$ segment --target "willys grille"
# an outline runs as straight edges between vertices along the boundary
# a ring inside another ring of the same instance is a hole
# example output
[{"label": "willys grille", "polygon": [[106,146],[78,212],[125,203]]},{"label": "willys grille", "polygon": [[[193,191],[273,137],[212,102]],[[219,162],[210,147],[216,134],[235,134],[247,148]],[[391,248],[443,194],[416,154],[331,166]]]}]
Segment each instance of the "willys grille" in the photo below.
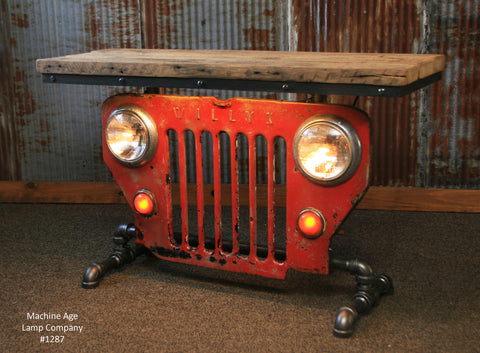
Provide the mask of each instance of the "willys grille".
[{"label": "willys grille", "polygon": [[172,244],[188,251],[199,252],[207,251],[215,254],[238,257],[238,261],[246,260],[250,262],[265,261],[284,262],[286,257],[285,160],[286,143],[284,137],[278,136],[268,138],[254,130],[231,133],[224,131],[212,132],[203,130],[177,129],[167,129],[170,178],[172,189],[172,201],[169,206],[171,216],[169,233]]},{"label": "willys grille", "polygon": [[[154,122],[158,135],[158,142],[153,157],[140,166],[132,167],[120,163],[103,143],[104,159],[132,208],[135,195],[141,190],[147,190],[155,199],[156,208],[153,214],[146,216],[135,212],[135,224],[140,231],[137,242],[145,246],[160,258],[197,265],[284,279],[287,269],[327,274],[329,270],[329,253],[330,238],[365,190],[368,180],[369,121],[363,112],[344,106],[232,98],[226,101],[210,97],[195,97],[151,95],[118,95],[107,100],[102,109],[104,126],[109,115],[120,105],[138,105]],[[362,151],[361,162],[356,173],[346,182],[332,187],[315,184],[303,176],[296,166],[292,151],[295,132],[306,119],[323,113],[343,117],[355,128],[361,139]],[[305,237],[297,229],[297,217],[306,207],[320,211],[325,219],[325,230],[316,240]]]}]

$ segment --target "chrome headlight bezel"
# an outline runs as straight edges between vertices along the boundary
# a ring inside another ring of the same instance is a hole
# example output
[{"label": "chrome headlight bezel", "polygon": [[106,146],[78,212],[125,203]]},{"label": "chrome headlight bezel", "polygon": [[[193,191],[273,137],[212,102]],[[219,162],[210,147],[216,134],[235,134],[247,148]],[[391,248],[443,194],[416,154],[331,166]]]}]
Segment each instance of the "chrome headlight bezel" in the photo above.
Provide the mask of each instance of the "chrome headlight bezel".
[{"label": "chrome headlight bezel", "polygon": [[[362,153],[362,145],[358,134],[354,128],[347,120],[332,114],[320,114],[311,117],[302,123],[295,133],[293,144],[293,152],[295,161],[298,168],[306,178],[315,183],[326,186],[334,186],[343,183],[352,177],[357,170],[360,164]],[[299,154],[299,146],[306,131],[320,125],[336,130],[347,143],[348,149],[347,153],[349,161],[347,166],[338,174],[331,177],[320,177],[309,172],[301,161]]]},{"label": "chrome headlight bezel", "polygon": [[[116,108],[109,116],[106,121],[104,129],[104,137],[106,146],[112,155],[121,163],[129,167],[139,167],[144,165],[150,161],[153,157],[155,155],[158,143],[158,133],[156,125],[149,113],[137,105],[131,104],[126,104]],[[109,142],[109,124],[121,114],[127,114],[134,119],[137,120],[142,129],[145,133],[145,147],[139,156],[133,159],[123,158],[113,149]]]}]

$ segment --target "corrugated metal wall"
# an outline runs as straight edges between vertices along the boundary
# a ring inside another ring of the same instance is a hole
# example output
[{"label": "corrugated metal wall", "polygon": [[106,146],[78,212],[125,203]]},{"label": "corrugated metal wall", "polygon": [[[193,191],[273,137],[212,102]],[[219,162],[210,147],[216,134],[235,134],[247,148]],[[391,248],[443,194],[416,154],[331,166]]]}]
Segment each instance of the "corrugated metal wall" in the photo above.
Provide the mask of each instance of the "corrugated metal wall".
[{"label": "corrugated metal wall", "polygon": [[[417,7],[417,1],[306,1],[297,0],[294,7],[298,38],[297,50],[314,51],[359,52],[420,53],[423,43],[420,31],[422,24],[422,9]],[[361,97],[356,105],[365,111],[371,116],[373,129],[372,170],[372,184],[377,185],[397,186],[402,185],[415,185],[417,178],[416,173],[417,167],[416,154],[417,150],[416,133],[418,112],[416,103],[417,93],[401,98],[383,98]],[[329,97],[328,102],[351,104],[355,97]]]},{"label": "corrugated metal wall", "polygon": [[[7,0],[1,2],[0,41],[1,46],[0,109],[0,180],[104,181],[111,180],[101,158],[100,106],[103,100],[121,89],[108,87],[57,85],[42,84],[34,68],[35,58],[69,54],[110,47],[281,50],[364,52],[442,53],[447,54],[447,67],[442,82],[403,98],[360,98],[357,106],[367,111],[372,118],[373,136],[372,185],[464,188],[480,188],[480,137],[480,104],[478,86],[480,82],[479,55],[480,0],[405,0],[374,1],[370,0],[234,0],[222,1],[168,0],[60,1]],[[296,99],[296,95],[253,94],[207,91],[200,93],[222,96],[243,96],[288,99]],[[354,97],[329,96],[328,102],[352,104]],[[197,90],[172,91],[183,94],[198,94]]]},{"label": "corrugated metal wall", "polygon": [[[311,1],[295,0],[295,23],[298,34],[297,50],[316,51],[440,53],[447,54],[447,67],[442,82],[403,98],[360,98],[358,106],[368,112],[372,119],[373,127],[373,146],[372,181],[373,185],[472,188],[480,188],[480,171],[479,166],[480,152],[479,135],[480,131],[479,96],[480,72],[478,65],[480,36],[479,29],[479,13],[480,1],[427,1],[417,0],[376,2],[363,0]],[[352,103],[351,97],[329,97],[329,103]]]},{"label": "corrugated metal wall", "polygon": [[[142,0],[143,39],[144,47],[159,49],[216,49],[239,50],[274,50],[289,51],[288,40],[289,22],[284,20],[288,9],[286,1],[278,0],[227,0],[207,1],[175,0]],[[238,96],[254,98],[285,98],[285,96],[260,92],[225,91],[203,90],[165,90],[167,94],[175,94],[196,95],[200,94],[217,96],[223,98]]]},{"label": "corrugated metal wall", "polygon": [[2,98],[0,110],[1,130],[1,148],[0,179],[5,180],[44,181],[102,181],[111,180],[109,171],[104,165],[101,153],[101,133],[100,108],[104,99],[118,90],[108,87],[42,84],[41,77],[35,70],[35,62],[37,58],[71,54],[109,47],[141,47],[139,8],[136,0],[115,2],[86,0],[50,1],[9,1],[1,1],[1,49],[2,65],[1,82]]},{"label": "corrugated metal wall", "polygon": [[431,51],[441,52],[447,55],[447,66],[444,76],[443,84],[433,87],[433,96],[430,110],[425,110],[425,114],[430,123],[431,128],[428,132],[428,145],[425,149],[429,157],[424,165],[426,177],[428,184],[443,187],[480,187],[480,28],[480,1],[453,1],[429,2],[431,37]]}]

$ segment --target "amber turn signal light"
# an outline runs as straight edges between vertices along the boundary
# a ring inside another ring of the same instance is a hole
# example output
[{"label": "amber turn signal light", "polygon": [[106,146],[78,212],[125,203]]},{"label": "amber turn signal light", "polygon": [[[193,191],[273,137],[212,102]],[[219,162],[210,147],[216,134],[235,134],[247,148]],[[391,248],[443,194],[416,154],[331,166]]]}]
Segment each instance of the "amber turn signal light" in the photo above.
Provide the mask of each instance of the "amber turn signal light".
[{"label": "amber turn signal light", "polygon": [[150,191],[146,190],[141,190],[135,195],[134,200],[134,207],[137,212],[145,216],[151,216],[155,210],[156,205],[155,203],[154,196]]},{"label": "amber turn signal light", "polygon": [[320,236],[324,232],[325,226],[325,220],[322,214],[317,210],[312,208],[308,208],[299,213],[297,220],[297,225],[298,229],[305,237],[310,238],[316,238]]}]

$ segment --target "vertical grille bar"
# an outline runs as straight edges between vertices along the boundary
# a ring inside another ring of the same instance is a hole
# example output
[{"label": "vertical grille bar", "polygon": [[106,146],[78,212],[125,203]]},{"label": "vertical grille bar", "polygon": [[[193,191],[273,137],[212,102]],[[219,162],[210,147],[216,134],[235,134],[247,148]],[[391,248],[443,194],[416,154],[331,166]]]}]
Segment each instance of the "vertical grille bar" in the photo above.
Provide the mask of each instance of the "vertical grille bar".
[{"label": "vertical grille bar", "polygon": [[232,199],[232,254],[238,254],[239,250],[238,236],[239,222],[239,194],[238,171],[238,144],[236,136],[231,136],[230,139],[231,146],[230,150],[231,154],[231,177]]},{"label": "vertical grille bar", "polygon": [[254,259],[257,259],[256,249],[257,245],[257,219],[256,180],[256,139],[253,134],[248,135],[249,145],[249,205],[250,239],[250,251],[249,256]]},{"label": "vertical grille bar", "polygon": [[218,254],[221,247],[222,238],[221,231],[221,213],[222,209],[221,200],[221,174],[220,151],[220,142],[219,133],[217,133],[212,135],[213,141],[213,162],[214,184],[214,214],[215,226],[214,224],[215,232],[215,249]]},{"label": "vertical grille bar", "polygon": [[[168,228],[173,245],[185,251],[192,251],[191,246],[201,253],[208,251],[213,256],[235,255],[247,256],[250,263],[265,262],[285,262],[284,250],[277,254],[277,247],[284,248],[285,225],[276,225],[277,218],[284,219],[280,211],[276,207],[277,179],[283,179],[276,164],[285,160],[279,140],[282,137],[265,137],[252,131],[245,133],[233,133],[229,135],[222,131],[217,132],[184,130],[186,131],[170,129],[167,134],[169,141],[168,165],[172,176],[167,178],[166,189],[166,200],[172,207],[167,208]],[[188,191],[188,183],[195,183],[196,217],[188,217],[190,213]],[[205,196],[205,186],[213,184],[213,215],[208,214]],[[248,198],[248,205],[241,206],[241,197],[242,183],[248,184]],[[230,184],[228,195],[222,195],[222,187],[226,183]],[[173,199],[181,201],[179,209],[173,207]],[[259,223],[259,218],[266,217],[266,222]],[[172,183],[179,183],[178,189],[174,188]],[[212,229],[210,239],[206,229]],[[189,168],[194,168],[189,175]]]},{"label": "vertical grille bar", "polygon": [[181,215],[182,219],[182,246],[186,247],[188,240],[188,210],[187,187],[187,182],[186,159],[186,152],[185,133],[178,133],[178,144],[179,172],[180,194]]},{"label": "vertical grille bar", "polygon": [[203,152],[201,140],[202,138],[200,133],[198,136],[195,136],[196,162],[197,198],[197,206],[198,238],[198,248],[201,252],[204,248],[205,241],[204,226],[204,191],[203,168]]},{"label": "vertical grille bar", "polygon": [[173,218],[173,213],[172,206],[173,208],[172,195],[172,175],[173,171],[171,165],[171,156],[172,154],[170,148],[170,137],[166,131],[165,136],[166,136],[165,140],[164,149],[165,150],[170,152],[164,154],[166,160],[165,165],[168,169],[168,173],[166,177],[165,190],[165,199],[167,207],[165,207],[166,213],[166,217],[168,224],[168,231],[169,239],[172,244],[174,243]]},{"label": "vertical grille bar", "polygon": [[275,186],[274,174],[275,176],[274,159],[274,144],[272,140],[267,140],[267,154],[268,152],[267,161],[267,176],[267,185],[268,189],[267,194],[268,199],[267,203],[268,211],[268,258],[272,260],[274,259],[275,248],[274,241],[275,210],[275,202],[274,198]]}]

